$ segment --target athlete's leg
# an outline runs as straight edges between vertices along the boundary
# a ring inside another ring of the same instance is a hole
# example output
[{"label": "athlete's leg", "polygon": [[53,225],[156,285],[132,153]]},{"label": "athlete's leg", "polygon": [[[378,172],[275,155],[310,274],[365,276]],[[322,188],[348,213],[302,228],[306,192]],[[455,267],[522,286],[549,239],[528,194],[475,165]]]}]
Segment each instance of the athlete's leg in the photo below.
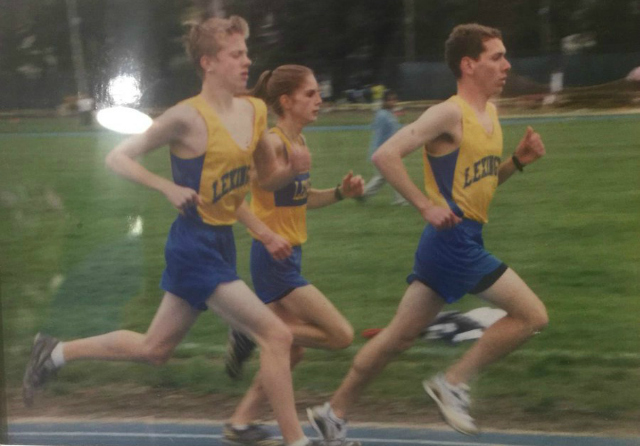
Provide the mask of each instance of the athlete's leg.
[{"label": "athlete's leg", "polygon": [[307,415],[311,424],[322,438],[331,442],[342,442],[346,440],[347,430],[345,418],[348,414],[352,405],[356,402],[365,388],[384,368],[395,356],[410,347],[423,330],[437,315],[446,302],[432,290],[419,281],[415,281],[410,284],[405,293],[395,315],[390,324],[361,348],[357,354],[349,371],[341,384],[329,402],[322,405],[307,409]]},{"label": "athlete's leg", "polygon": [[283,437],[286,443],[291,443],[305,437],[298,420],[294,400],[290,366],[290,351],[292,344],[292,335],[284,323],[257,298],[243,281],[235,281],[221,284],[207,301],[209,308],[222,317],[235,328],[250,335],[261,346],[260,361],[260,376],[263,387],[279,425]]},{"label": "athlete's leg", "polygon": [[[292,370],[302,358],[305,347],[332,349],[339,349],[346,348],[353,341],[353,329],[349,323],[328,299],[312,284],[297,288],[285,297],[267,305],[292,331],[294,338],[292,350],[291,366]],[[266,396],[261,385],[260,373],[258,373],[251,386],[229,420],[233,425],[243,425],[248,424],[259,417]]]},{"label": "athlete's leg", "polygon": [[33,402],[36,389],[42,387],[65,362],[84,359],[131,361],[139,361],[157,365],[162,364],[170,358],[173,351],[197,318],[199,312],[191,307],[188,303],[172,294],[166,293],[146,334],[142,334],[126,330],[120,330],[97,336],[66,342],[60,342],[56,339],[39,333],[36,338],[23,380],[23,398],[26,405],[30,406]]},{"label": "athlete's leg", "polygon": [[[267,399],[267,395],[264,390],[262,385],[263,379],[259,370],[250,387],[245,394],[228,422],[233,425],[247,425],[262,417]],[[300,362],[304,355],[304,348],[294,344],[291,349],[291,370]]]},{"label": "athlete's leg", "polygon": [[163,364],[170,358],[173,351],[183,338],[197,318],[200,312],[193,308],[184,300],[172,294],[167,292],[163,298],[150,326],[145,334],[135,332],[127,330],[120,330],[105,334],[63,343],[63,353],[65,362],[83,359],[105,360],[138,361],[146,362],[156,365]]},{"label": "athlete's leg", "polygon": [[334,350],[343,349],[349,346],[353,340],[354,333],[351,325],[324,294],[313,285],[307,285],[295,289],[284,298],[268,305],[280,318],[286,322],[293,334],[295,344],[305,347]]},{"label": "athlete's leg", "polygon": [[331,399],[330,404],[337,416],[343,419],[347,415],[352,404],[356,402],[362,392],[372,379],[376,377],[393,358],[410,347],[426,326],[435,318],[442,308],[445,302],[440,296],[421,282],[415,280],[408,287],[393,319],[387,327],[363,346],[357,354],[347,375]]},{"label": "athlete's leg", "polygon": [[448,369],[445,375],[448,382],[454,384],[466,383],[478,373],[483,367],[496,361],[514,350],[547,325],[548,318],[544,304],[540,300],[518,275],[512,269],[508,269],[490,288],[477,295],[482,298],[505,310],[507,314],[487,329],[483,335],[466,353],[462,358]]}]

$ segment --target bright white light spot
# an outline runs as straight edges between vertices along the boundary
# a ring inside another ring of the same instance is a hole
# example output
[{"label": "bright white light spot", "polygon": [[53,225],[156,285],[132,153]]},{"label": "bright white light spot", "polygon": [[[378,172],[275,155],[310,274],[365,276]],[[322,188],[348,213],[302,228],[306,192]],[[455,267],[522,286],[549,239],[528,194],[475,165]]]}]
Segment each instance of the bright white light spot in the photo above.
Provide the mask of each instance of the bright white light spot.
[{"label": "bright white light spot", "polygon": [[139,237],[143,232],[143,219],[139,216],[135,216],[137,217],[129,217],[129,228],[128,235],[131,237]]},{"label": "bright white light spot", "polygon": [[147,115],[137,110],[126,107],[118,106],[99,110],[96,115],[96,119],[100,125],[108,129],[119,133],[128,134],[137,134],[142,133],[148,129],[152,123],[152,119]]},{"label": "bright white light spot", "polygon": [[134,77],[130,75],[121,75],[123,76],[118,76],[110,80],[107,90],[108,95],[111,97],[111,103],[115,105],[120,105],[138,103],[141,96],[139,81]]}]

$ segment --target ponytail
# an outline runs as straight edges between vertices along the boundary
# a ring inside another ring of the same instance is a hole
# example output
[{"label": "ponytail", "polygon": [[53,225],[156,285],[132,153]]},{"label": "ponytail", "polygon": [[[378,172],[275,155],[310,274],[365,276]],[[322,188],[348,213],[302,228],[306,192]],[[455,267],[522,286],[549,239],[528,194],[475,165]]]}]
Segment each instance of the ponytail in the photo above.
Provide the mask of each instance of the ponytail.
[{"label": "ponytail", "polygon": [[263,100],[270,109],[278,116],[283,116],[284,112],[280,103],[280,97],[283,95],[292,95],[302,84],[305,78],[309,75],[313,75],[313,71],[307,67],[299,65],[284,65],[272,70],[264,71],[260,76],[255,86],[251,91],[252,95]]},{"label": "ponytail", "polygon": [[253,96],[261,99],[266,102],[268,101],[268,83],[272,76],[273,72],[272,70],[265,70],[260,76],[258,80],[253,88],[250,93]]}]

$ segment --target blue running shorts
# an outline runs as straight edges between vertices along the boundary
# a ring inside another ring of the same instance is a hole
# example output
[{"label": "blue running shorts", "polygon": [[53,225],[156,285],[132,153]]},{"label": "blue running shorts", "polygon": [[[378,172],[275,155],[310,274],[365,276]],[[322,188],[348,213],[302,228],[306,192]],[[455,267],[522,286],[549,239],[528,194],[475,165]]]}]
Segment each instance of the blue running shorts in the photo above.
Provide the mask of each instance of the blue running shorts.
[{"label": "blue running shorts", "polygon": [[301,274],[301,269],[302,251],[301,246],[294,246],[292,254],[284,260],[275,260],[261,242],[254,239],[251,246],[250,263],[251,272],[254,289],[258,297],[266,304],[276,301],[284,297],[295,289],[310,284]]},{"label": "blue running shorts", "polygon": [[213,293],[219,284],[239,280],[236,270],[236,251],[233,233],[231,226],[212,226],[196,220],[180,216],[172,224],[165,247],[165,254],[166,266],[161,279],[161,288],[187,301],[193,308],[203,311],[207,309],[206,301]]},{"label": "blue running shorts", "polygon": [[415,256],[413,271],[407,278],[408,283],[418,280],[437,292],[447,303],[452,303],[458,300],[468,293],[475,294],[482,292],[494,284],[507,268],[505,264],[484,249],[484,243],[482,237],[482,224],[472,220],[465,219],[453,228],[442,230],[437,230],[431,225],[426,226],[421,236]]}]

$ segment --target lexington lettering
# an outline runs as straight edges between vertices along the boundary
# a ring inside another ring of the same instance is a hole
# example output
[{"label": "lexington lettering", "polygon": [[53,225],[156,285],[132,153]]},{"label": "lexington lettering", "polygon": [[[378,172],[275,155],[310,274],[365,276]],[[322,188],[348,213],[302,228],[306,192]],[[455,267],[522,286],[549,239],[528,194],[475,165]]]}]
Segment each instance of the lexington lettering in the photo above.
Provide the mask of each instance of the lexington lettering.
[{"label": "lexington lettering", "polygon": [[308,196],[308,190],[310,182],[308,178],[303,180],[295,180],[295,190],[293,200],[294,201],[306,200]]},{"label": "lexington lettering", "polygon": [[471,167],[467,167],[464,172],[464,184],[463,188],[465,188],[488,176],[497,176],[499,167],[501,161],[500,157],[491,155],[492,156],[487,156],[474,163]]},{"label": "lexington lettering", "polygon": [[223,174],[221,178],[213,183],[213,203],[217,202],[226,195],[233,190],[243,186],[249,183],[249,172],[250,166],[242,166]]}]

